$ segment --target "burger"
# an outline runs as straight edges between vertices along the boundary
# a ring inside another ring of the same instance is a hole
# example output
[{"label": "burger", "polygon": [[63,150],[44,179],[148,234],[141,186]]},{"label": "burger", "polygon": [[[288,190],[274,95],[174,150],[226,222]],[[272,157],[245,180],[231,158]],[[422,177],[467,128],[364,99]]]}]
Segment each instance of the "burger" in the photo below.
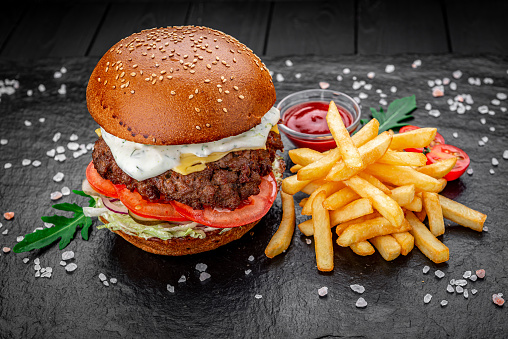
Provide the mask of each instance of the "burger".
[{"label": "burger", "polygon": [[281,115],[274,106],[276,95],[271,77],[267,68],[251,50],[231,36],[206,27],[183,26],[145,30],[118,41],[101,59],[91,74],[86,93],[88,111],[99,126],[91,163],[87,166],[84,190],[94,196],[96,206],[87,210],[87,214],[99,216],[103,224],[99,228],[107,228],[141,249],[156,254],[177,256],[209,251],[239,238],[252,229],[270,209],[276,196],[285,165],[278,154],[283,148],[277,125]]}]

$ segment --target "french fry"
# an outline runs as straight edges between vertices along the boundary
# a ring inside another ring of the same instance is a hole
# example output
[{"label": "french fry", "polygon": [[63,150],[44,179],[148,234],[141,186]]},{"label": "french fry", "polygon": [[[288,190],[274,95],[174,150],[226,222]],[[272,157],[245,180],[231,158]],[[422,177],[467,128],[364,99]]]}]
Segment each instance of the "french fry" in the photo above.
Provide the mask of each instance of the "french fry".
[{"label": "french fry", "polygon": [[323,203],[324,208],[330,210],[335,210],[340,208],[361,197],[349,187],[346,187],[338,191],[327,197]]},{"label": "french fry", "polygon": [[399,152],[388,150],[377,162],[391,165],[408,166],[422,166],[426,165],[427,157],[423,153],[411,152]]},{"label": "french fry", "polygon": [[426,218],[427,214],[425,210],[425,209],[421,208],[423,209],[419,212],[413,212],[418,219],[423,223]]},{"label": "french fry", "polygon": [[439,179],[443,177],[453,169],[456,163],[457,159],[456,157],[451,157],[434,163],[416,168],[416,170],[420,172],[435,178]]},{"label": "french fry", "polygon": [[306,198],[302,199],[299,203],[299,206],[302,207],[303,207],[308,200],[308,198]]},{"label": "french fry", "polygon": [[401,206],[408,210],[415,212],[419,212],[422,210],[423,206],[422,199],[417,195],[415,195],[413,200],[408,204]]},{"label": "french fry", "polygon": [[300,181],[297,179],[297,175],[292,175],[294,176],[290,176],[283,179],[281,187],[282,191],[290,195],[293,195],[300,191],[311,182],[310,180]]},{"label": "french fry", "polygon": [[358,148],[374,138],[378,136],[379,123],[377,119],[371,119],[367,124],[362,127],[359,131],[354,134],[351,138],[355,146]]},{"label": "french fry", "polygon": [[441,186],[438,190],[437,192],[433,192],[435,193],[439,193],[443,191],[447,184],[447,180],[443,178],[438,179],[438,182],[440,182]]},{"label": "french fry", "polygon": [[291,173],[297,173],[299,169],[300,169],[304,166],[300,165],[296,164],[297,165],[293,165],[290,169]]},{"label": "french fry", "polygon": [[436,128],[421,128],[402,133],[394,134],[391,142],[390,149],[396,150],[400,150],[406,148],[419,148],[426,147],[432,142],[435,137],[437,130]]},{"label": "french fry", "polygon": [[319,179],[309,183],[299,191],[311,195],[313,192],[324,184],[326,183],[326,181],[321,179]]},{"label": "french fry", "polygon": [[[388,132],[384,132],[357,149],[360,153],[364,166],[372,164],[381,157],[385,153],[389,146],[391,141],[391,136]],[[332,168],[326,177],[326,180],[331,181],[339,181],[346,180],[359,172],[364,168],[356,169],[349,168],[343,161],[338,161]]]},{"label": "french fry", "polygon": [[352,169],[358,169],[363,168],[363,162],[358,150],[354,144],[337,108],[334,102],[331,100],[326,118],[330,131],[335,141],[346,166]]},{"label": "french fry", "polygon": [[407,230],[406,232],[392,233],[391,236],[398,242],[401,247],[401,254],[405,256],[414,248],[414,238]]},{"label": "french fry", "polygon": [[[394,227],[385,217],[379,217],[354,224],[350,224],[347,228],[342,231],[337,240],[337,244],[343,247],[347,247],[352,244],[378,236],[407,231],[412,227],[405,220],[400,227]],[[342,225],[338,225],[336,230]]]},{"label": "french fry", "polygon": [[364,172],[359,172],[357,175],[361,178],[367,181],[387,195],[391,195],[391,190],[378,179],[375,177],[371,175]]},{"label": "french fry", "polygon": [[299,181],[308,180],[315,180],[319,178],[325,177],[336,162],[341,158],[341,154],[338,148],[333,148],[328,154],[313,162],[305,166],[298,171],[297,177]]},{"label": "french fry", "polygon": [[293,196],[287,194],[281,191],[282,207],[283,213],[281,222],[278,229],[271,239],[265,250],[265,254],[268,258],[272,258],[286,250],[289,246],[293,235],[296,221]]},{"label": "french fry", "polygon": [[362,197],[370,199],[372,202],[373,207],[396,227],[399,227],[402,223],[404,219],[404,214],[400,206],[392,199],[377,188],[365,180],[357,176],[355,176],[343,182],[349,187]]},{"label": "french fry", "polygon": [[433,235],[425,225],[419,221],[417,217],[411,212],[407,210],[406,215],[406,219],[410,224],[412,228],[410,231],[414,238],[415,245],[419,248],[421,252],[435,263],[441,263],[447,261],[449,258],[449,249]]},{"label": "french fry", "polygon": [[391,190],[391,194],[390,197],[394,200],[401,206],[407,205],[413,201],[415,194],[415,187],[412,183],[411,185],[406,185],[397,187]]},{"label": "french fry", "polygon": [[470,208],[464,205],[440,195],[439,194],[439,199],[444,217],[458,224],[472,229],[479,232],[482,232],[484,223],[487,217],[486,215]]},{"label": "french fry", "polygon": [[384,236],[379,236],[369,239],[369,241],[379,252],[383,258],[387,261],[391,261],[398,257],[401,253],[401,247],[399,243],[390,235],[382,235]]},{"label": "french fry", "polygon": [[440,190],[442,187],[442,183],[436,179],[419,172],[408,166],[398,166],[376,163],[375,163],[368,166],[365,170],[369,174],[373,175],[383,182],[387,182],[394,185],[399,186],[414,184],[416,189],[422,191],[429,191],[434,192]]},{"label": "french fry", "polygon": [[304,215],[311,215],[312,213],[312,208],[315,197],[320,191],[325,191],[326,195],[325,197],[329,196],[331,194],[336,192],[341,189],[345,187],[345,185],[341,182],[328,182],[322,185],[311,194],[302,210],[301,214]]},{"label": "french fry", "polygon": [[324,156],[324,154],[320,152],[307,148],[299,148],[297,149],[293,149],[288,151],[288,154],[290,158],[293,162],[294,163],[298,165],[305,166],[320,159],[320,158]]},{"label": "french fry", "polygon": [[312,208],[312,215],[314,230],[314,238],[317,266],[319,271],[332,271],[334,266],[333,253],[332,232],[331,234],[329,212],[323,208],[322,203],[326,196],[326,192],[322,191],[315,196]]},{"label": "french fry", "polygon": [[[372,205],[369,199],[358,199],[343,207],[339,209],[330,212],[330,227],[334,227],[339,224],[352,220],[359,218],[359,217],[373,213]],[[298,225],[300,230],[304,235],[309,236],[313,235],[313,223],[312,218],[308,220],[303,222]]]},{"label": "french fry", "polygon": [[375,250],[373,246],[367,241],[360,241],[362,242],[355,243],[350,246],[354,253],[361,256],[366,256],[371,255],[375,253]]},{"label": "french fry", "polygon": [[443,215],[439,200],[438,194],[430,192],[423,192],[423,205],[425,209],[429,222],[429,228],[432,234],[437,237],[445,233],[445,229]]}]

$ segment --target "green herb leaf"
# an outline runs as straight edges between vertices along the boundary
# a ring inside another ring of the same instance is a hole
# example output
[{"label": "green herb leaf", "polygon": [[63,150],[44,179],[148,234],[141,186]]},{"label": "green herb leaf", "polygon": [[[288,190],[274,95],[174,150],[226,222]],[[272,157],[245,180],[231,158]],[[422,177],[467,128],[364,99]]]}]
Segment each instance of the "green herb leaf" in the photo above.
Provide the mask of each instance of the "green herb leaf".
[{"label": "green herb leaf", "polygon": [[382,107],[378,112],[375,108],[370,108],[372,115],[372,117],[378,120],[380,124],[379,133],[392,129],[397,129],[410,123],[404,121],[414,117],[410,113],[417,108],[416,103],[415,95],[411,96],[397,99],[390,103],[386,112],[384,112]]},{"label": "green herb leaf", "polygon": [[[81,226],[81,233],[84,240],[88,240],[89,229],[92,224],[92,219],[83,215],[83,208],[77,204],[61,203],[52,206],[57,210],[73,212],[74,213],[72,218],[57,215],[49,216],[43,216],[41,219],[45,222],[54,224],[53,227],[43,229],[26,235],[23,240],[15,245],[13,249],[14,253],[20,253],[42,248],[48,246],[60,239],[59,246],[60,250],[66,247],[74,237],[76,230]],[[89,206],[92,207],[96,204],[93,198],[81,191],[72,190],[76,194],[90,198]]]}]

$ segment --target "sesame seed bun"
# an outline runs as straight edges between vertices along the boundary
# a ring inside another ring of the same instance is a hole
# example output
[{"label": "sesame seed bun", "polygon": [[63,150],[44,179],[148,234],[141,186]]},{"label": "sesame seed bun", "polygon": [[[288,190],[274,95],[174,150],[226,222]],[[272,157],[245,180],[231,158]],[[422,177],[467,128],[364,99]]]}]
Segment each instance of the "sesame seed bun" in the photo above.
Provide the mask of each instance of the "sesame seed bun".
[{"label": "sesame seed bun", "polygon": [[219,31],[204,27],[184,26],[145,30],[127,37],[116,44],[101,58],[91,76],[87,89],[87,106],[94,120],[108,132],[120,138],[139,143],[157,145],[172,145],[208,142],[243,133],[261,122],[261,118],[275,103],[276,95],[270,74],[262,62],[251,50],[234,38]]},{"label": "sesame seed bun", "polygon": [[[159,255],[178,256],[194,254],[209,251],[217,248],[240,238],[255,226],[261,220],[259,220],[246,225],[232,228],[229,230],[220,234],[221,230],[212,231],[206,233],[206,237],[202,239],[189,237],[175,238],[167,240],[163,240],[155,238],[151,239],[146,239],[139,237],[130,235],[118,230],[114,232],[135,246],[145,251]],[[108,223],[105,219],[101,218],[101,222]]]}]

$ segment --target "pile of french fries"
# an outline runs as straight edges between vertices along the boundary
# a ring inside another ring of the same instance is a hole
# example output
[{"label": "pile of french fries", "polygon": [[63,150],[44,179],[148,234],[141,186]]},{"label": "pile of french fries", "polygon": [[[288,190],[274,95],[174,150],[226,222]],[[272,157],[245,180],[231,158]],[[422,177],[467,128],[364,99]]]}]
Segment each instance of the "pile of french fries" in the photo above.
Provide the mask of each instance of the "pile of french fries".
[{"label": "pile of french fries", "polygon": [[[427,147],[436,136],[436,128],[423,128],[396,135],[389,131],[378,134],[379,122],[374,118],[354,135],[350,136],[333,101],[331,101],[327,117],[327,123],[338,147],[323,153],[305,148],[289,150],[289,156],[295,164],[290,171],[298,174],[284,178],[282,185],[283,218],[281,224],[265,250],[265,254],[271,258],[281,253],[288,248],[295,228],[295,212],[293,195],[300,191],[310,195],[299,203],[303,214],[312,218],[297,226],[304,235],[314,237],[317,267],[321,271],[332,271],[334,266],[332,231],[334,227],[337,235],[337,244],[342,247],[349,247],[357,254],[363,256],[372,255],[377,250],[385,260],[390,261],[401,255],[407,255],[416,245],[424,255],[437,264],[449,260],[449,250],[437,237],[445,233],[444,218],[481,233],[487,216],[439,194],[448,183],[443,177],[455,166],[456,158],[450,158],[426,166],[426,157],[423,153],[405,152],[405,148]],[[428,228],[423,222],[428,219]]]}]

